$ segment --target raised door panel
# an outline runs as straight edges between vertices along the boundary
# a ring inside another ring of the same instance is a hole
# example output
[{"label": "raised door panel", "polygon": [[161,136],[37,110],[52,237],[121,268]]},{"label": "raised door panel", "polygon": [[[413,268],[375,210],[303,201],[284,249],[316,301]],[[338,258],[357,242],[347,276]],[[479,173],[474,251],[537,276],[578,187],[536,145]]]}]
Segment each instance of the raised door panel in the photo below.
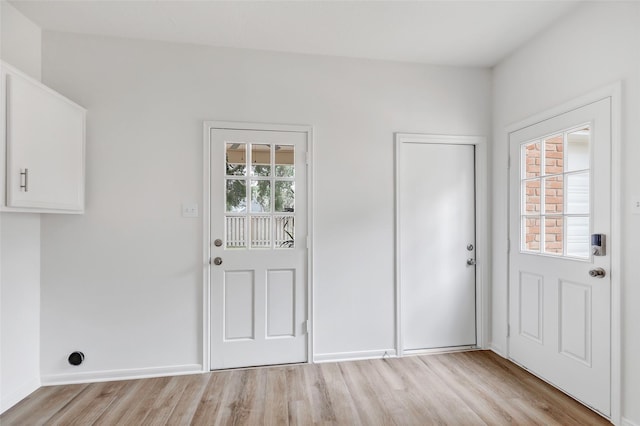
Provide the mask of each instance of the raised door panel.
[{"label": "raised door panel", "polygon": [[37,82],[17,74],[9,73],[6,76],[6,132],[7,166],[7,206],[15,208],[63,210],[77,212],[82,212],[84,205],[84,148],[85,110],[60,95]]},{"label": "raised door panel", "polygon": [[267,322],[266,327],[266,338],[295,338],[295,270],[267,270],[266,313]]},{"label": "raised door panel", "polygon": [[521,335],[531,339],[541,344],[543,343],[543,277],[535,274],[522,272],[520,275],[519,296],[519,332]]},{"label": "raised door panel", "polygon": [[591,320],[592,316],[591,307],[591,286],[563,280],[560,280],[560,287],[559,312],[559,335],[560,353],[591,367]]},{"label": "raised door panel", "polygon": [[242,339],[248,339],[252,340],[255,338],[254,321],[254,271],[225,271],[224,278],[224,327],[225,333],[224,338],[226,341]]}]

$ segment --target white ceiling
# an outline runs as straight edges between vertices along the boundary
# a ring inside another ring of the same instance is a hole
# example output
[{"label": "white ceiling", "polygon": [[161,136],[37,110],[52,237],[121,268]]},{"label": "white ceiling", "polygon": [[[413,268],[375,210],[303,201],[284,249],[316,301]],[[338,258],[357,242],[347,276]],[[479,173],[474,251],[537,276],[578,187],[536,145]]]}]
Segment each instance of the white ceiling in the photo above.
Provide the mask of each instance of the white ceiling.
[{"label": "white ceiling", "polygon": [[111,0],[39,1],[12,0],[12,4],[25,15],[44,29],[59,31],[252,49],[415,62],[447,65],[492,66],[561,16],[570,12],[579,2],[563,0],[459,1],[455,0],[439,1],[216,1]]}]

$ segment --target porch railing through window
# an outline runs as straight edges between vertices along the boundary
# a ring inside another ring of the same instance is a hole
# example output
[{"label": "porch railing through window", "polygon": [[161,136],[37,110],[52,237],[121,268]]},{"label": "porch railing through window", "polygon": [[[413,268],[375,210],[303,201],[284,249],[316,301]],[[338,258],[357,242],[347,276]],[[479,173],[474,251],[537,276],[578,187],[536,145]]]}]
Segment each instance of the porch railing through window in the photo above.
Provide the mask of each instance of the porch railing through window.
[{"label": "porch railing through window", "polygon": [[246,216],[226,216],[226,248],[242,248],[246,247]]},{"label": "porch railing through window", "polygon": [[[255,215],[250,217],[250,224],[245,216],[226,216],[226,248],[293,248],[295,244],[295,235],[294,216],[290,215],[267,215],[263,216]],[[251,236],[248,242],[248,236]]]}]

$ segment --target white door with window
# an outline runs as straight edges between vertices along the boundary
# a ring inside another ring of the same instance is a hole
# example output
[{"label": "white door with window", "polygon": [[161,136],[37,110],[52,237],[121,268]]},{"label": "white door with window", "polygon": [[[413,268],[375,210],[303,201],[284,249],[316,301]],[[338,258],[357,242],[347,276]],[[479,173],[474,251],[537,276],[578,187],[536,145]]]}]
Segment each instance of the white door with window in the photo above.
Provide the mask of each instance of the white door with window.
[{"label": "white door with window", "polygon": [[474,144],[452,143],[452,137],[411,135],[408,140],[398,139],[397,171],[398,189],[398,260],[400,297],[401,349],[404,353],[429,349],[476,345],[476,268],[475,264],[476,248],[475,221],[476,217],[475,200],[475,148]]},{"label": "white door with window", "polygon": [[[601,100],[510,133],[510,229],[509,282],[509,357],[567,393],[606,416],[610,415],[611,307],[610,254],[607,247],[611,229],[611,98]],[[602,249],[592,248],[592,234],[602,234]]]},{"label": "white door with window", "polygon": [[307,199],[306,132],[210,129],[210,244],[211,264],[210,268],[211,368],[215,369],[300,362],[307,362]]}]

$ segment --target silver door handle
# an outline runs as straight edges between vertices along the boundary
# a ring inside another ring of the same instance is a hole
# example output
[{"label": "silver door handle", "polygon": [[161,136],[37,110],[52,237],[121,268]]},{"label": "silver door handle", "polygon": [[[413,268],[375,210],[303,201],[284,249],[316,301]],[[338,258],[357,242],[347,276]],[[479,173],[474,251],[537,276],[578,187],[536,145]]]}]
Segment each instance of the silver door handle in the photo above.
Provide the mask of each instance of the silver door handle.
[{"label": "silver door handle", "polygon": [[[28,168],[25,168],[23,172],[22,170],[20,173],[21,180],[20,189],[22,189],[25,191],[23,192],[28,192],[28,175],[29,171]],[[21,182],[23,181],[24,183]]]},{"label": "silver door handle", "polygon": [[213,259],[213,263],[218,266],[222,264],[223,262],[221,257],[217,257]]},{"label": "silver door handle", "polygon": [[471,258],[468,258],[466,262],[467,265],[471,266],[476,264],[476,263],[475,259]]},{"label": "silver door handle", "polygon": [[606,271],[602,268],[598,267],[590,270],[589,273],[590,276],[596,278],[604,278],[606,274]]}]

